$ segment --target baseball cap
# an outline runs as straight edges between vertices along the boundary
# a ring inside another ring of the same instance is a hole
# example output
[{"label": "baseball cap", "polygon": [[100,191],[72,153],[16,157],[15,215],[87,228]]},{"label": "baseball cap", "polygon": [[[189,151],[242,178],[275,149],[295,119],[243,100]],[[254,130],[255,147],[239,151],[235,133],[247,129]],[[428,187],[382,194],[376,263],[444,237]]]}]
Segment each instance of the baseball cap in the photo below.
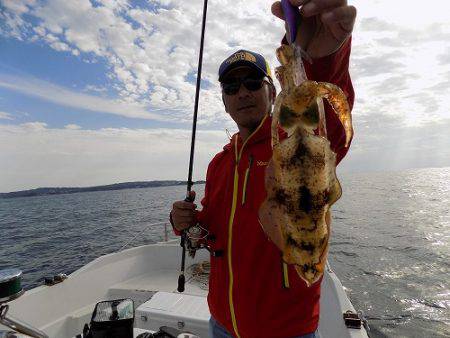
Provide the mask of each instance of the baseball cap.
[{"label": "baseball cap", "polygon": [[235,52],[223,61],[219,68],[219,81],[221,82],[224,78],[227,73],[233,69],[242,66],[248,66],[254,69],[265,76],[269,77],[272,81],[271,71],[269,65],[263,56],[257,53],[250,51],[241,49]]}]

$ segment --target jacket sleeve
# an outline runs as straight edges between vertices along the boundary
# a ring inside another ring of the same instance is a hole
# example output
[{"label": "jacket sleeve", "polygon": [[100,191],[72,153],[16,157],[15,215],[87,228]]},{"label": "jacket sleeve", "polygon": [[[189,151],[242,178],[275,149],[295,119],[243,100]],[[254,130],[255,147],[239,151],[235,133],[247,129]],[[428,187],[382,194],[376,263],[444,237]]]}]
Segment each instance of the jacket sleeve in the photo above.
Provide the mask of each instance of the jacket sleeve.
[{"label": "jacket sleeve", "polygon": [[[340,48],[339,50],[332,54],[318,59],[313,59],[312,63],[304,61],[305,69],[308,79],[320,82],[328,82],[336,85],[341,88],[347,97],[350,109],[352,111],[354,100],[354,91],[349,72],[349,61],[351,49],[351,36]],[[341,123],[336,114],[326,100],[324,100],[327,134],[331,144],[331,149],[337,154],[336,165],[341,161],[348,151],[350,144],[345,148],[345,132]]]}]

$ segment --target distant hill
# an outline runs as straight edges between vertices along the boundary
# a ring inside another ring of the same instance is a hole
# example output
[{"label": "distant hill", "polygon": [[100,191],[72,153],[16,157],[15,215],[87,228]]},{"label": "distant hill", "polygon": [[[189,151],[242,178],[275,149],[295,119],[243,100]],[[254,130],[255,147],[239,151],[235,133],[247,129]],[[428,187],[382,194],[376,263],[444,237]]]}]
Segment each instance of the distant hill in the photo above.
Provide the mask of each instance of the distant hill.
[{"label": "distant hill", "polygon": [[[4,193],[0,193],[0,198],[11,198],[26,197],[48,195],[68,194],[82,192],[102,191],[115,190],[131,189],[146,188],[170,186],[186,185],[186,181],[166,180],[168,181],[153,181],[133,182],[129,182],[121,183],[99,186],[75,188],[66,187],[62,187],[40,188],[28,190],[14,192]],[[206,181],[197,181],[193,184],[204,184]]]}]

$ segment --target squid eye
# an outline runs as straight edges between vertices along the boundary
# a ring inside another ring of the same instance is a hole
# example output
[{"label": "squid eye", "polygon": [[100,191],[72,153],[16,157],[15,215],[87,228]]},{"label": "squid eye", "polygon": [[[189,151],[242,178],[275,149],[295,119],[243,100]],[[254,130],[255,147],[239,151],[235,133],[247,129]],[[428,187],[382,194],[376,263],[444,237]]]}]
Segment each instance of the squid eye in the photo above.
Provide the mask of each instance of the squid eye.
[{"label": "squid eye", "polygon": [[288,128],[292,126],[296,121],[298,117],[298,114],[287,106],[285,105],[281,105],[280,110],[279,118],[279,122],[282,127]]},{"label": "squid eye", "polygon": [[319,122],[319,110],[316,99],[314,100],[312,104],[302,113],[302,118],[303,122],[309,125],[316,126]]}]

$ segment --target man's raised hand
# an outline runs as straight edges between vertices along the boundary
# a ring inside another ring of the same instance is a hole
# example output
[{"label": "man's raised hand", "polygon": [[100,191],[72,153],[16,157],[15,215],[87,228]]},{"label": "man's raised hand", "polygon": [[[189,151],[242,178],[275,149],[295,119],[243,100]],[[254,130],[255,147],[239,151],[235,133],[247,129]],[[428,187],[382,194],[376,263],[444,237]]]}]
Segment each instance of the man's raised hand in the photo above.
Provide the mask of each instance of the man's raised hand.
[{"label": "man's raised hand", "polygon": [[[297,7],[301,7],[300,12],[302,16],[302,21],[298,31],[296,43],[300,45],[312,58],[317,58],[329,55],[337,51],[346,40],[352,33],[356,17],[356,7],[347,5],[347,0],[289,0],[291,4]],[[284,17],[280,0],[272,4],[272,13],[284,21]]]}]

